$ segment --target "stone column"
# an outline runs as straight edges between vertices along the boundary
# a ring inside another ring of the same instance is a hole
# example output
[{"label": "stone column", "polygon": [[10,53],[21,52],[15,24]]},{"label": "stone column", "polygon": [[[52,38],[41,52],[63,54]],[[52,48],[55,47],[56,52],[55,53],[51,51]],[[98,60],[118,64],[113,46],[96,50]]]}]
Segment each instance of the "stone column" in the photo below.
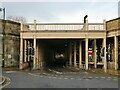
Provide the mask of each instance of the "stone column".
[{"label": "stone column", "polygon": [[114,36],[114,47],[115,57],[114,55],[115,63],[115,70],[119,69],[118,68],[118,37],[116,36]]},{"label": "stone column", "polygon": [[86,60],[85,59],[86,70],[88,70],[88,38],[85,38],[85,58]]},{"label": "stone column", "polygon": [[26,40],[24,40],[24,62],[26,62],[26,49],[27,47]]},{"label": "stone column", "polygon": [[34,37],[34,59],[33,64],[33,68],[36,69],[36,37]]},{"label": "stone column", "polygon": [[93,44],[93,48],[94,46],[93,51],[93,57],[94,63],[94,67],[97,68],[97,63],[96,50],[96,39],[94,39]]},{"label": "stone column", "polygon": [[70,42],[69,47],[70,52],[69,53],[69,65],[72,66],[72,42]]},{"label": "stone column", "polygon": [[82,68],[82,41],[80,41],[79,44],[79,68]]},{"label": "stone column", "polygon": [[23,69],[23,38],[21,36],[20,41],[20,62],[19,69]]},{"label": "stone column", "polygon": [[103,41],[104,54],[104,71],[107,72],[107,65],[106,52],[106,38],[104,38]]},{"label": "stone column", "polygon": [[[21,33],[20,35],[20,62],[19,69],[23,69],[23,38]],[[21,22],[21,31],[23,31],[23,24]]]},{"label": "stone column", "polygon": [[76,41],[74,41],[74,67],[76,67]]}]

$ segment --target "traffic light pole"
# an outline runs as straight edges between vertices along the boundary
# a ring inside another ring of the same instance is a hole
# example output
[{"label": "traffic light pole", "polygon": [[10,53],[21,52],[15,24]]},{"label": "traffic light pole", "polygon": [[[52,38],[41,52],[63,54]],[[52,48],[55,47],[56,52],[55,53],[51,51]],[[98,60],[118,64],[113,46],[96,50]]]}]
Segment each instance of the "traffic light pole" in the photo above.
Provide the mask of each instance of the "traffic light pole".
[{"label": "traffic light pole", "polygon": [[107,72],[107,66],[106,53],[106,38],[104,38],[103,41],[104,54],[104,71]]},{"label": "traffic light pole", "polygon": [[31,72],[32,64],[31,66],[32,63],[32,59],[31,61],[33,54],[34,56],[34,48],[30,47],[27,47],[26,50],[26,55],[28,58],[29,68]]}]

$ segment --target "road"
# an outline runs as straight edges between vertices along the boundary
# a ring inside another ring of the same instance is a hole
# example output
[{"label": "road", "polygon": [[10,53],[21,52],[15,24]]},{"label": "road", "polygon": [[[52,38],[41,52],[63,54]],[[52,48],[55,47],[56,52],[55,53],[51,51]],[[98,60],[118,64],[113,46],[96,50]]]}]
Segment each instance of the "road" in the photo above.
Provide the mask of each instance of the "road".
[{"label": "road", "polygon": [[114,75],[99,74],[87,72],[84,71],[80,72],[67,72],[55,74],[48,73],[44,73],[36,72],[36,73],[20,71],[4,71],[3,74],[4,76],[9,77],[11,81],[9,85],[4,88],[118,88],[118,77]]}]

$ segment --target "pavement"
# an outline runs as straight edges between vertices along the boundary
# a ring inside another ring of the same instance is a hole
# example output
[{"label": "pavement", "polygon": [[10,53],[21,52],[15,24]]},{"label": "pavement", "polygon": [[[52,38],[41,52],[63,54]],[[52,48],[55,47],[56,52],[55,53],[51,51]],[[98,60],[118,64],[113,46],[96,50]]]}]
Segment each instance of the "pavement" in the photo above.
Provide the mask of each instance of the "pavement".
[{"label": "pavement", "polygon": [[120,76],[120,70],[117,70],[109,69],[105,72],[103,69],[94,69],[89,71],[92,71],[90,72],[98,73],[107,74]]},{"label": "pavement", "polygon": [[5,77],[4,76],[0,76],[0,85],[2,85],[5,81]]},{"label": "pavement", "polygon": [[118,82],[120,78],[118,77],[119,75],[119,71],[109,70],[108,69],[106,74],[104,71],[105,70],[97,69],[98,70],[93,69],[88,71],[77,69],[79,68],[69,68],[63,67],[65,68],[48,68],[44,70],[35,70],[29,71],[29,69],[23,70],[19,70],[15,68],[4,68],[3,71],[3,75],[7,78],[6,81],[8,81],[4,84],[3,89],[4,87],[7,88],[118,88]]},{"label": "pavement", "polygon": [[3,71],[3,75],[10,78],[11,79],[11,83],[7,86],[4,88],[118,88],[118,77],[114,75],[108,75],[108,74],[106,75],[94,73],[87,72],[85,71],[77,72],[71,71],[65,72],[56,71],[52,69],[50,69],[48,73],[48,71],[34,70],[30,72],[26,70],[27,71]]},{"label": "pavement", "polygon": [[[46,68],[45,70],[33,70],[29,71],[29,69],[21,70],[22,71],[29,72],[34,72],[32,73],[37,72],[41,72],[54,73],[56,72],[57,73],[56,71],[58,71],[58,73],[61,72],[79,72],[83,71],[96,73],[107,74],[111,75],[115,75],[120,76],[120,70],[107,69],[107,72],[104,72],[104,69],[97,69],[99,68],[95,69],[90,69],[87,71],[82,69],[76,68],[72,67],[74,68],[70,67],[65,67],[61,68],[57,68],[59,69],[55,68],[51,68],[51,70],[55,70],[51,72],[50,69]],[[20,68],[13,67],[9,68],[11,67],[7,68],[4,68],[1,70],[6,71],[21,71],[19,69]]]},{"label": "pavement", "polygon": [[9,78],[5,76],[0,76],[0,89],[4,88],[5,87],[10,84],[10,78]]},{"label": "pavement", "polygon": [[[120,70],[107,69],[106,73],[104,70],[105,69],[97,69],[99,68],[95,69],[91,69],[87,70],[87,71],[83,69],[76,68],[72,67],[74,68],[70,67],[63,67],[65,68],[62,68],[66,70],[67,73],[67,71],[78,72],[85,71],[86,72],[90,72],[104,74],[115,75],[120,76]],[[59,68],[58,70],[56,69],[54,70],[59,71]],[[63,70],[63,71],[64,71],[65,70]]]}]

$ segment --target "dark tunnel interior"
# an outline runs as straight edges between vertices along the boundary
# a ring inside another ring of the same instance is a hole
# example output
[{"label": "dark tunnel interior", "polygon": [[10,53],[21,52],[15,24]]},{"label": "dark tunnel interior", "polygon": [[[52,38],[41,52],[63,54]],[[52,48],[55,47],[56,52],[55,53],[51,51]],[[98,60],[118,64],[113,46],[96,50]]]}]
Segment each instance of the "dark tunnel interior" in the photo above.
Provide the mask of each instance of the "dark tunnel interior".
[{"label": "dark tunnel interior", "polygon": [[53,67],[53,68],[57,67],[61,67],[65,66],[69,58],[68,54],[69,56],[68,51],[69,53],[69,41],[67,40],[63,40],[59,39],[61,40],[57,40],[53,39],[55,40],[43,40],[43,41],[45,48],[45,53],[44,51],[45,55],[45,67]]}]

